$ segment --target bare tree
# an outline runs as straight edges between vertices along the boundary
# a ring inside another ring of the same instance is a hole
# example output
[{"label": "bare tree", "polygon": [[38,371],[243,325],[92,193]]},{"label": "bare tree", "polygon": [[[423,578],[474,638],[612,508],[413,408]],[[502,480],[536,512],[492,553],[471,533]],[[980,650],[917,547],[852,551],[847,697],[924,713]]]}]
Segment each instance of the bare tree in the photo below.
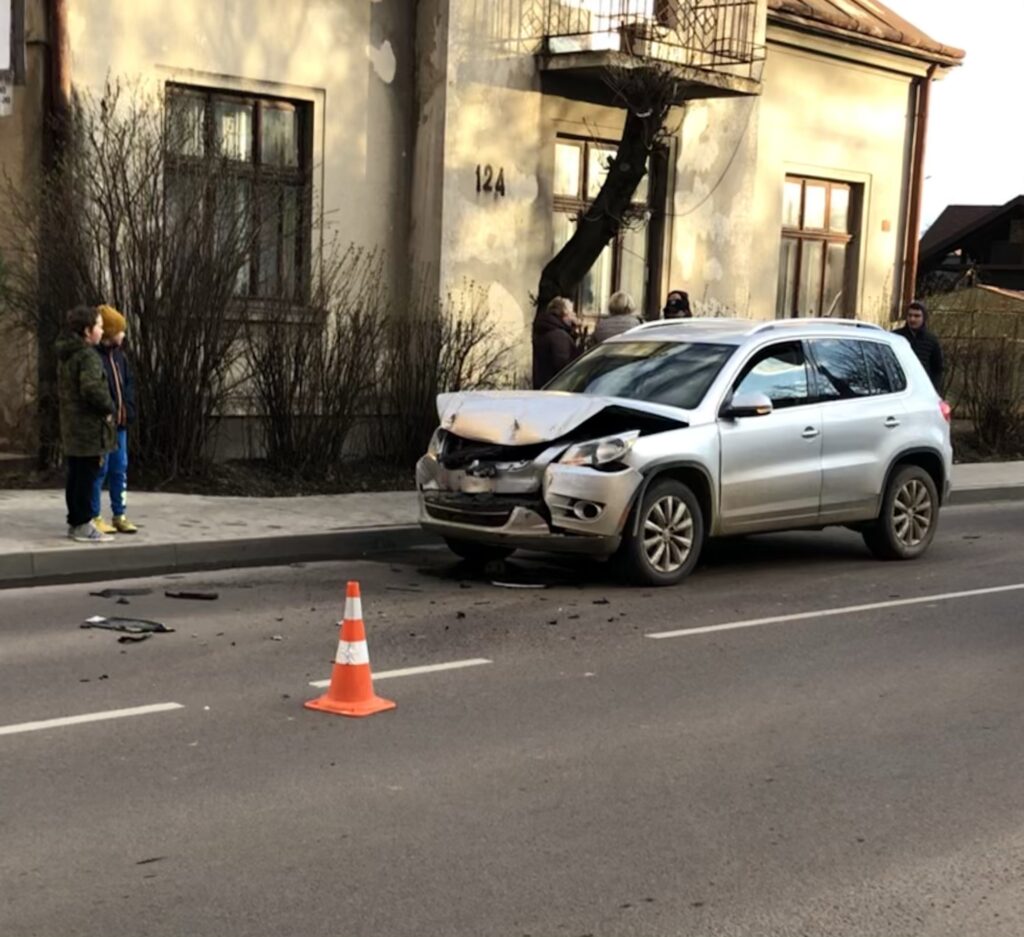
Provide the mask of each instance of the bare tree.
[{"label": "bare tree", "polygon": [[395,315],[389,320],[376,386],[374,451],[390,464],[409,467],[422,455],[437,424],[436,398],[439,393],[471,389],[493,389],[511,386],[515,380],[512,343],[504,341],[488,312],[485,293],[466,283],[457,298],[438,299],[424,284],[414,289],[412,307],[403,315]]},{"label": "bare tree", "polygon": [[350,246],[344,250],[333,240],[313,266],[315,272],[309,309],[276,312],[262,319],[249,319],[246,331],[246,353],[256,415],[260,420],[266,460],[275,471],[301,478],[334,478],[339,473],[349,436],[373,398],[390,304],[381,284],[385,282],[383,254]]},{"label": "bare tree", "polygon": [[633,203],[634,194],[647,172],[651,155],[671,137],[667,122],[674,104],[680,99],[681,83],[671,66],[639,61],[632,66],[609,67],[604,70],[604,78],[615,99],[626,111],[626,117],[616,156],[610,159],[606,178],[594,202],[579,216],[574,234],[542,271],[537,294],[537,309],[543,309],[554,296],[572,294],[608,244],[627,225],[647,222],[645,218],[638,218]]},{"label": "bare tree", "polygon": [[221,412],[239,357],[238,339],[245,311],[240,299],[259,235],[254,205],[260,194],[241,202],[226,160],[214,152],[192,156],[188,146],[196,130],[169,114],[162,95],[112,79],[99,96],[78,95],[72,105],[65,147],[27,192],[7,183],[2,193],[3,240],[14,245],[11,252],[13,308],[20,326],[36,336],[39,358],[40,460],[51,463],[59,452],[52,347],[66,308],[81,303],[110,303],[128,314],[129,350],[137,375],[139,415],[134,442],[136,460],[167,476],[199,472],[210,456],[213,427]]}]

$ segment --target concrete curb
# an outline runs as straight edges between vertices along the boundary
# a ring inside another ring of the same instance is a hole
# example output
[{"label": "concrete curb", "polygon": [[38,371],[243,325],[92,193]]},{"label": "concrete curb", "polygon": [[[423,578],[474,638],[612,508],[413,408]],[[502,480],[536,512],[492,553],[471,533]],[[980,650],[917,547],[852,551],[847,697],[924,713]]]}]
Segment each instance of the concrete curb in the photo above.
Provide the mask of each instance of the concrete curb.
[{"label": "concrete curb", "polygon": [[1024,500],[1024,485],[1012,485],[998,487],[980,488],[954,489],[951,494],[949,502],[951,506],[958,506],[999,502]]},{"label": "concrete curb", "polygon": [[91,582],[193,571],[283,565],[299,562],[311,562],[361,558],[374,553],[410,548],[439,542],[435,536],[427,533],[416,525],[356,529],[312,534],[288,535],[259,538],[164,544],[140,544],[129,549],[105,550],[103,545],[86,545],[74,549],[30,552],[0,557],[0,589],[80,582]]}]

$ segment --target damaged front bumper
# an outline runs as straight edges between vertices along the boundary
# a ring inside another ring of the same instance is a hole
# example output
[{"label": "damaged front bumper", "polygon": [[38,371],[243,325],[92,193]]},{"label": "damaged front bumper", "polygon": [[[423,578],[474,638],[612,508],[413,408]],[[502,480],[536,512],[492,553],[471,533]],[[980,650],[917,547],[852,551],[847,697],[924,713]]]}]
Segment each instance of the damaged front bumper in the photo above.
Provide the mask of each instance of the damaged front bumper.
[{"label": "damaged front bumper", "polygon": [[636,469],[626,466],[610,470],[565,465],[539,460],[497,468],[485,476],[468,469],[446,469],[434,455],[426,455],[417,464],[416,474],[420,500],[420,522],[423,528],[443,536],[509,548],[607,555],[615,552],[621,541],[623,527],[644,478]]}]

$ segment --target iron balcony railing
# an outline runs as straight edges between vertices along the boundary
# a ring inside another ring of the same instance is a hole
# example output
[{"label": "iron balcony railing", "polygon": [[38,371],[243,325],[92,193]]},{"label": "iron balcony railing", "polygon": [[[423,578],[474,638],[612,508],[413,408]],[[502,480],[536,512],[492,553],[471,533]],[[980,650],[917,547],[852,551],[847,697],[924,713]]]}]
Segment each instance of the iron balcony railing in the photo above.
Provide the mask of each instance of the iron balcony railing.
[{"label": "iron balcony railing", "polygon": [[547,54],[583,52],[616,52],[678,65],[710,70],[748,65],[764,57],[757,41],[759,0],[545,0],[546,10],[544,36]]}]

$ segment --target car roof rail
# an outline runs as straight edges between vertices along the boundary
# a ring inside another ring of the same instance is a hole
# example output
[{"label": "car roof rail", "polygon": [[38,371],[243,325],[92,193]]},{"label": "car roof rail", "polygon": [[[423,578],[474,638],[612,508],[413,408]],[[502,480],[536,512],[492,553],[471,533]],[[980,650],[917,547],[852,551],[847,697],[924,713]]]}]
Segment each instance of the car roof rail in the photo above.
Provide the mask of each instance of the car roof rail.
[{"label": "car roof rail", "polygon": [[737,324],[747,321],[742,319],[729,317],[692,317],[688,318],[662,319],[649,320],[632,327],[628,331],[634,331],[656,327],[670,327],[712,322],[722,324]]},{"label": "car roof rail", "polygon": [[793,318],[768,321],[754,329],[752,334],[757,334],[774,329],[797,328],[807,326],[836,326],[852,328],[858,328],[886,332],[884,328],[876,323],[853,319],[839,318],[809,317],[807,318]]}]

